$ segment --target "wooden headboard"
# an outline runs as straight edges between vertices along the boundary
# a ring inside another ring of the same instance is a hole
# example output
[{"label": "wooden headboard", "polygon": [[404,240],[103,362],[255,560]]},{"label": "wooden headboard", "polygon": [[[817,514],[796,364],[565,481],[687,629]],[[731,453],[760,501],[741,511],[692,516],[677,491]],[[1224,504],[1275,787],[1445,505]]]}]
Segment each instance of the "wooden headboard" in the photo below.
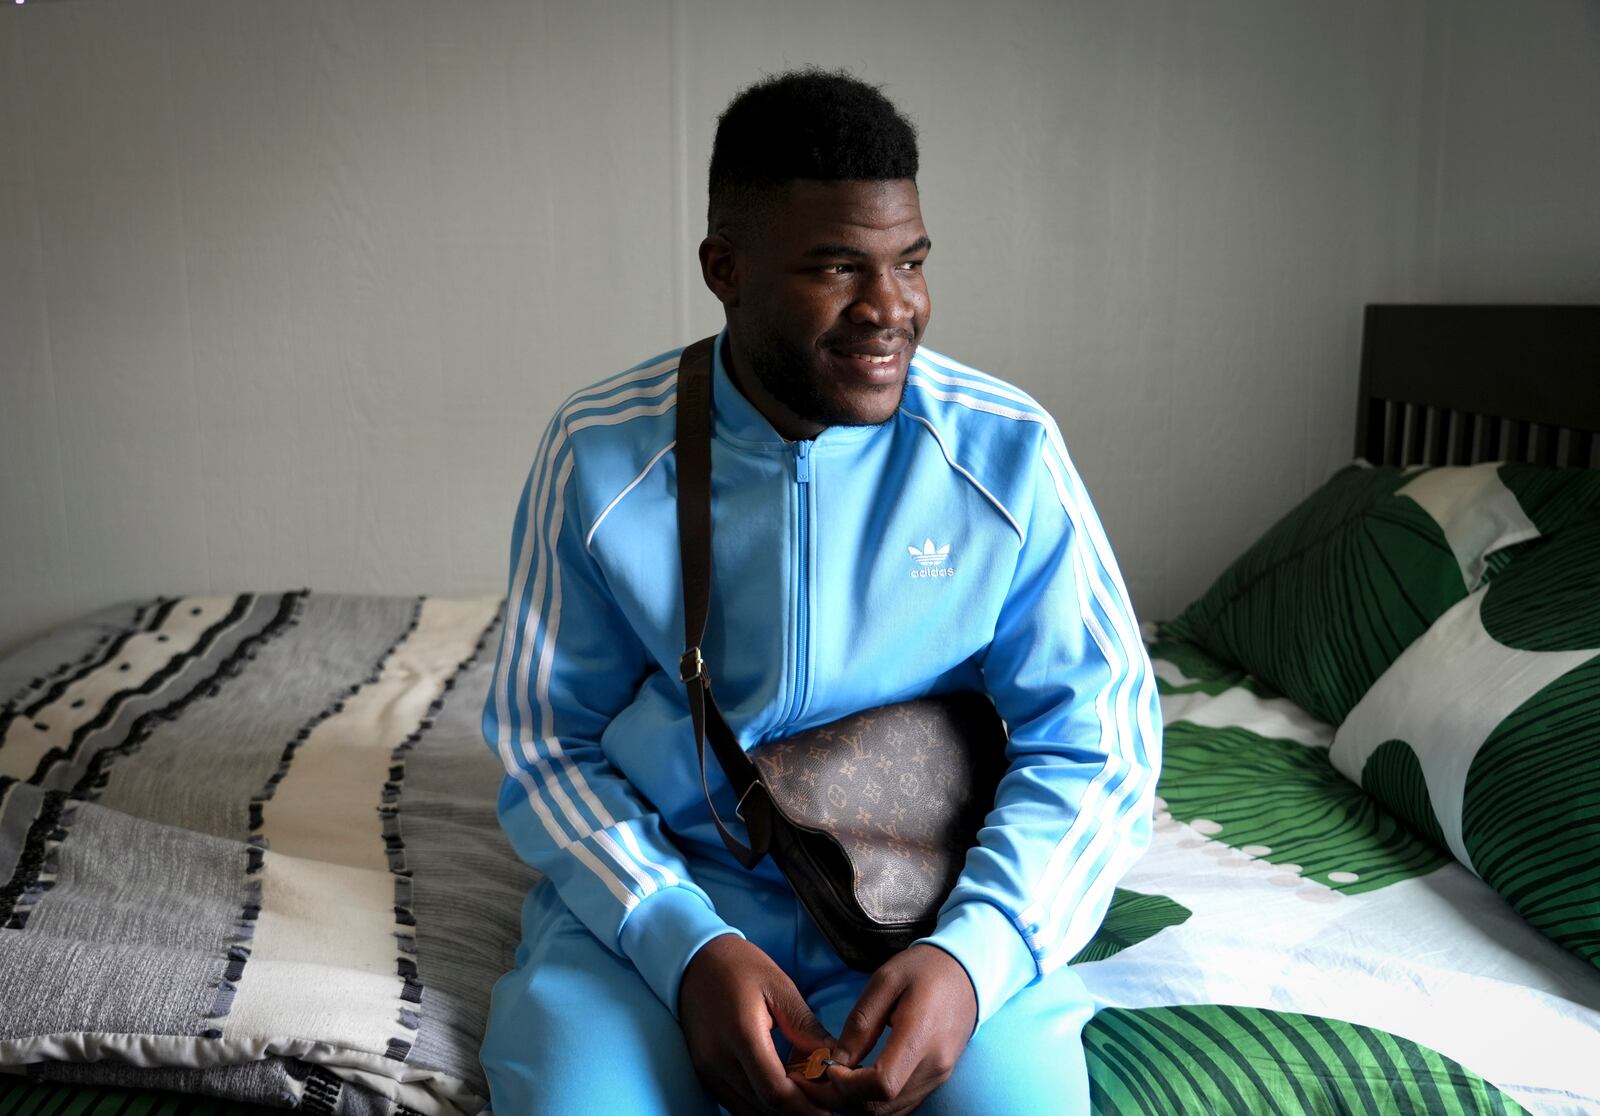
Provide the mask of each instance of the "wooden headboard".
[{"label": "wooden headboard", "polygon": [[1600,469],[1600,306],[1478,305],[1368,305],[1365,311],[1356,453],[1376,465],[1469,464],[1497,459]]}]

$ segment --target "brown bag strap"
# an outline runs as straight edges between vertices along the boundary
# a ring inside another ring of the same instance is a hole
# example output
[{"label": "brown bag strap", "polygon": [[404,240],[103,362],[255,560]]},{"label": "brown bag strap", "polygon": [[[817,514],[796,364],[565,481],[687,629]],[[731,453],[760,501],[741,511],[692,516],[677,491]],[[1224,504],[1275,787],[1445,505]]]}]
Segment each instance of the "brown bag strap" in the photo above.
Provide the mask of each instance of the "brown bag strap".
[{"label": "brown bag strap", "polygon": [[[764,789],[751,793],[759,784],[759,771],[745,754],[715,703],[701,649],[708,618],[712,569],[711,466],[710,430],[712,397],[711,368],[714,337],[694,342],[682,352],[678,373],[676,419],[677,506],[685,622],[684,653],[680,661],[680,677],[685,683],[696,740],[703,791],[721,838],[732,855],[746,868],[751,868],[766,854],[770,839],[769,813]],[[726,828],[712,801],[706,769],[706,738],[738,797],[739,815],[748,828],[752,844],[746,847]]]}]

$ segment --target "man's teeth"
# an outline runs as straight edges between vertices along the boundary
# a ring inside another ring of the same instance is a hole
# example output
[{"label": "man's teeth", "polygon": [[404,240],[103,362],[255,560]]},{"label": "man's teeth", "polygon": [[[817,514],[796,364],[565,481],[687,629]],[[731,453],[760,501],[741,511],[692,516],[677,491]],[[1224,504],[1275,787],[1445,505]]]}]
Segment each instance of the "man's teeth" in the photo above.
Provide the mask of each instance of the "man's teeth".
[{"label": "man's teeth", "polygon": [[892,362],[896,359],[894,355],[877,356],[865,354],[846,354],[853,359],[860,360],[874,364],[887,364]]}]

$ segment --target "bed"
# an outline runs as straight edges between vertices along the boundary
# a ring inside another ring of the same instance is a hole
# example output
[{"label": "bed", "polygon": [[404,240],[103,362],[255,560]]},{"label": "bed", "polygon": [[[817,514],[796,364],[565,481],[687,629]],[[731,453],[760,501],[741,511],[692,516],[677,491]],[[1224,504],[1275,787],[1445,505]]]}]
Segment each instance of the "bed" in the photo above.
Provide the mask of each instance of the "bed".
[{"label": "bed", "polygon": [[[1371,307],[1365,313],[1356,463],[1340,471],[1271,529],[1178,618],[1145,627],[1168,725],[1154,844],[1129,874],[1078,967],[1101,1009],[1085,1032],[1096,1112],[1600,1112],[1600,307]],[[513,856],[494,819],[499,763],[479,739],[478,719],[502,619],[499,598],[358,596],[305,590],[131,601],[63,626],[0,659],[0,1074],[0,1114],[304,1110],[316,1113],[475,1113],[485,1098],[476,1052],[492,981],[511,965],[521,900],[535,876]]]}]

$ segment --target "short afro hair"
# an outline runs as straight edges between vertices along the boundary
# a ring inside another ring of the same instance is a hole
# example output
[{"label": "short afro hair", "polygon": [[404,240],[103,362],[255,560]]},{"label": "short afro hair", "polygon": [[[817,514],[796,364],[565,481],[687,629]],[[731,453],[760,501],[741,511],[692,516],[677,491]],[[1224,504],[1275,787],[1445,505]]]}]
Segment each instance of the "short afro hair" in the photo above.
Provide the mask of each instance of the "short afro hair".
[{"label": "short afro hair", "polygon": [[915,128],[877,88],[845,72],[810,67],[765,78],[740,92],[720,116],[710,161],[708,223],[712,231],[761,200],[762,196],[795,180],[915,180],[919,165]]}]

